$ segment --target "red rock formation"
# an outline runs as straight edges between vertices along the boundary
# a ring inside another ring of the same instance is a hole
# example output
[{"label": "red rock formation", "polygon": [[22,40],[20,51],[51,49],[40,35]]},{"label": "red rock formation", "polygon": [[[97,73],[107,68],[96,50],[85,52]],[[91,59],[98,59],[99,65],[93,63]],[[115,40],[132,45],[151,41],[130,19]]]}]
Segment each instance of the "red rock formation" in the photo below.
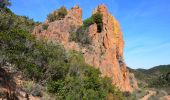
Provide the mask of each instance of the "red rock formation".
[{"label": "red rock formation", "polygon": [[62,44],[63,44],[66,49],[73,49],[82,52],[84,55],[86,63],[93,65],[101,71],[102,75],[102,76],[106,76],[111,77],[112,81],[112,83],[119,87],[122,91],[132,91],[133,89],[130,83],[129,76],[129,72],[127,69],[123,59],[123,53],[124,43],[122,33],[119,25],[116,19],[110,14],[105,6],[106,5],[99,5],[93,12],[93,14],[98,12],[102,14],[103,16],[103,28],[102,32],[98,33],[97,30],[97,25],[95,24],[91,25],[88,29],[88,33],[89,35],[92,39],[92,44],[87,47],[84,47],[75,42],[71,42],[69,41],[69,37],[70,31],[72,31],[78,29],[82,24],[82,9],[77,6],[76,6],[71,9],[63,20],[59,20],[54,22],[48,23],[48,21],[45,23],[49,25],[49,26],[47,30],[42,30],[42,25],[35,27],[33,34],[34,34],[38,37],[43,37],[51,41],[56,41]]}]

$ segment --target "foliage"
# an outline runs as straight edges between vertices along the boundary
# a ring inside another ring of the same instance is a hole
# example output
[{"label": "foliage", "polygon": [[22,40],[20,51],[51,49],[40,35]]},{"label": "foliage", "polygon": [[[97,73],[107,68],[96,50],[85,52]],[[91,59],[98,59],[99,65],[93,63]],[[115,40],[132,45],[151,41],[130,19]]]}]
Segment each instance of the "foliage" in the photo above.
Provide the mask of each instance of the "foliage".
[{"label": "foliage", "polygon": [[51,13],[47,16],[48,21],[52,22],[56,20],[60,20],[64,18],[67,14],[67,10],[64,6],[59,9]]},{"label": "foliage", "polygon": [[10,0],[0,0],[0,10],[6,8],[6,7],[11,5],[12,4],[8,1]]},{"label": "foliage", "polygon": [[[105,99],[110,92],[115,98],[122,98],[121,93],[115,88],[117,87],[112,86],[111,83],[110,79],[106,78],[101,78],[100,75],[100,71],[91,66],[87,65],[84,60],[83,56],[79,53],[74,51],[66,52],[60,45],[50,44],[35,40],[35,39],[32,35],[27,33],[24,31],[17,29],[6,32],[0,33],[0,43],[1,51],[5,57],[3,60],[4,62],[8,62],[15,65],[17,68],[23,72],[25,77],[28,78],[32,79],[36,81],[41,81],[41,80],[46,82],[49,92],[54,93],[55,93],[58,98],[61,99]],[[40,92],[34,91],[35,92],[39,93]],[[45,73],[47,74],[42,74]]]},{"label": "foliage", "polygon": [[[29,33],[33,29],[35,22],[31,21],[26,17],[18,16],[12,13],[4,12],[0,14],[0,28],[2,29],[0,32],[0,56],[1,58],[0,63],[2,66],[8,63],[12,64],[19,70],[23,73],[25,79],[28,79],[38,83],[45,83],[43,85],[47,86],[49,92],[55,94],[57,98],[56,99],[95,99],[100,100],[107,99],[108,96],[117,100],[123,99],[121,92],[114,86],[109,78],[102,78],[99,70],[85,63],[85,61],[81,53],[73,51],[66,51],[62,46],[57,43],[47,43],[42,40],[37,40],[34,36]],[[32,94],[37,96],[41,96],[41,87],[34,88],[33,84],[28,84],[28,89]],[[82,38],[85,35],[79,34]],[[85,29],[81,29],[79,33]]]},{"label": "foliage", "polygon": [[37,96],[41,97],[42,95],[42,86],[40,86],[40,85],[35,83],[32,81],[26,81],[22,82],[21,86],[23,90],[27,92],[28,94],[32,94],[33,96]]},{"label": "foliage", "polygon": [[34,97],[35,96],[42,97],[41,86],[39,85],[35,85],[31,93]]},{"label": "foliage", "polygon": [[150,82],[156,79],[162,75],[164,75],[170,72],[170,65],[159,65],[161,66],[157,66],[147,70],[145,69],[138,69],[136,70],[128,68],[130,72],[134,73],[136,77],[138,80],[142,80],[148,83],[149,82]]},{"label": "foliage", "polygon": [[103,28],[102,15],[103,14],[97,13],[95,14],[92,15],[92,16],[94,20],[94,21],[97,25],[97,31],[100,32],[101,32]]},{"label": "foliage", "polygon": [[120,99],[122,99],[122,96],[115,87],[110,84],[111,82],[109,78],[102,78],[101,79],[99,70],[94,68],[93,67],[86,64],[82,55],[74,51],[70,51],[68,57],[68,66],[66,75],[63,76],[66,78],[56,79],[50,79],[48,82],[48,87],[49,91],[53,93],[58,93],[56,94],[59,98],[60,99],[82,99],[93,99],[101,100],[106,99],[107,96],[110,92],[115,98]]},{"label": "foliage", "polygon": [[58,10],[58,17],[60,18],[64,18],[67,14],[67,10],[64,6],[62,7]]},{"label": "foliage", "polygon": [[88,27],[93,24],[94,24],[94,20],[93,17],[91,17],[86,19],[83,21],[83,23],[84,27]]},{"label": "foliage", "polygon": [[101,33],[99,32],[101,32],[103,28],[102,15],[103,14],[97,13],[93,14],[90,18],[87,18],[87,19],[83,21],[83,25],[84,27],[88,27],[93,24],[96,23],[97,25],[97,32]]},{"label": "foliage", "polygon": [[151,82],[150,81],[149,87],[155,87],[159,88],[168,87],[170,86],[170,72],[169,72],[165,74],[163,74],[157,78],[155,79]]},{"label": "foliage", "polygon": [[[1,29],[0,31],[2,31],[18,28],[24,30],[28,32],[32,32],[33,29],[35,25],[39,24],[38,23],[33,21],[33,19],[29,19],[28,17],[24,16],[20,16],[16,15],[8,8],[6,7],[10,5],[10,4],[9,0],[1,0],[0,3],[0,7],[1,5],[0,10],[0,21],[1,19],[0,24],[0,29]],[[3,9],[2,7],[3,5]]]},{"label": "foliage", "polygon": [[81,27],[75,32],[71,32],[70,35],[69,40],[72,41],[78,42],[82,44],[82,45],[87,44],[91,44],[91,39],[88,34],[85,27]]},{"label": "foliage", "polygon": [[43,30],[47,30],[49,25],[47,24],[43,24],[42,26]]},{"label": "foliage", "polygon": [[147,70],[145,69],[140,69],[134,70],[129,68],[129,71],[135,74],[135,76],[138,80],[139,86],[143,88],[143,87],[146,88],[153,88],[165,90],[168,93],[170,93],[169,89],[170,85],[170,65],[159,65],[161,66],[157,66]]},{"label": "foliage", "polygon": [[34,42],[34,37],[33,37],[29,34],[24,31],[18,29],[14,29],[14,30],[2,32],[0,34],[0,46],[1,50],[4,54],[7,57],[2,61],[8,62],[14,64],[21,70],[24,72],[24,75],[30,78],[34,78],[34,79],[38,80],[42,74],[42,69],[35,62],[37,58],[35,52],[34,54],[34,50],[36,50],[36,46],[40,46]]},{"label": "foliage", "polygon": [[154,73],[152,74],[158,76],[161,74],[165,74],[169,72],[170,72],[170,65],[159,65],[161,66],[157,66],[152,68],[147,71],[146,70],[146,74]]},{"label": "foliage", "polygon": [[[5,11],[1,12],[0,17],[0,21],[1,19],[0,24],[0,29],[1,29],[0,31],[8,30],[18,28],[22,29],[26,31],[30,32],[32,31],[34,27],[37,23],[36,23],[31,19],[27,18],[29,17],[22,16],[18,16],[14,14],[9,10],[8,12]],[[8,9],[7,7],[6,9]]]},{"label": "foliage", "polygon": [[102,19],[102,15],[99,13],[95,13],[97,14],[93,14],[90,18],[87,18],[87,19],[83,21],[83,26],[82,26],[79,28],[78,28],[76,32],[74,31],[70,32],[70,35],[69,40],[72,41],[78,42],[82,44],[82,45],[86,44],[84,45],[89,44],[91,44],[91,40],[92,41],[89,35],[88,34],[88,27],[93,24],[96,23],[97,25],[97,32],[101,32],[103,27]]}]

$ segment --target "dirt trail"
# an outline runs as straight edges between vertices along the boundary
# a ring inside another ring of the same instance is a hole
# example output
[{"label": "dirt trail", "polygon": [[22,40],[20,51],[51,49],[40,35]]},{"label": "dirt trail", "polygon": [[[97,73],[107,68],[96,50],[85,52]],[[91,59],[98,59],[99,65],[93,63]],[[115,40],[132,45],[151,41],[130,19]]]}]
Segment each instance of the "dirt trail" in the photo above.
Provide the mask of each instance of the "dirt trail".
[{"label": "dirt trail", "polygon": [[156,91],[149,90],[148,92],[150,92],[142,98],[139,100],[148,100],[150,98],[148,97],[152,97],[151,96],[156,94]]},{"label": "dirt trail", "polygon": [[170,95],[162,97],[161,96],[160,100],[170,100]]}]

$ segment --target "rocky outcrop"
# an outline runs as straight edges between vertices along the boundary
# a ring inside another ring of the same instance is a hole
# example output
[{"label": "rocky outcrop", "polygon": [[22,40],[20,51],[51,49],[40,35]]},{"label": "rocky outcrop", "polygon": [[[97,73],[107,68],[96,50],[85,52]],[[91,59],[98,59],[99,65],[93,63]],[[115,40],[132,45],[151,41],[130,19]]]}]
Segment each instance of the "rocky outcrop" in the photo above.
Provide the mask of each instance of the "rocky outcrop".
[{"label": "rocky outcrop", "polygon": [[130,83],[132,88],[137,89],[138,89],[138,84],[137,80],[132,72],[131,74],[130,72]]},{"label": "rocky outcrop", "polygon": [[63,44],[66,49],[73,49],[82,52],[85,58],[86,63],[87,63],[94,66],[100,70],[102,74],[102,76],[107,76],[111,78],[112,79],[112,83],[119,87],[122,91],[132,91],[133,89],[130,83],[129,76],[130,78],[129,72],[127,69],[123,59],[123,53],[124,43],[122,33],[119,25],[117,21],[108,11],[108,10],[105,5],[99,5],[93,12],[93,14],[98,13],[102,14],[103,18],[102,20],[103,24],[103,27],[102,32],[98,33],[97,30],[97,25],[95,24],[89,26],[88,29],[88,33],[91,39],[92,39],[92,43],[90,45],[86,46],[82,46],[77,43],[73,41],[69,41],[69,38],[70,32],[75,31],[83,24],[82,19],[82,9],[77,6],[73,7],[68,13],[64,19],[49,23],[47,20],[44,24],[48,24],[48,28],[49,29],[45,30],[42,29],[42,25],[35,27],[33,34],[35,34],[37,37],[46,39],[50,41],[54,41]]},{"label": "rocky outcrop", "polygon": [[[75,30],[83,24],[82,19],[82,9],[77,6],[76,6],[69,10],[69,11],[66,17],[62,20],[58,20],[53,22],[49,22],[47,21],[41,25],[40,26],[36,26],[34,29],[33,34],[34,34],[39,37],[42,38],[50,40],[59,42],[65,45],[67,45],[69,41],[68,42],[69,36],[69,32],[72,31],[73,28]],[[43,25],[47,25],[48,27],[48,29],[46,30],[43,29]]]}]

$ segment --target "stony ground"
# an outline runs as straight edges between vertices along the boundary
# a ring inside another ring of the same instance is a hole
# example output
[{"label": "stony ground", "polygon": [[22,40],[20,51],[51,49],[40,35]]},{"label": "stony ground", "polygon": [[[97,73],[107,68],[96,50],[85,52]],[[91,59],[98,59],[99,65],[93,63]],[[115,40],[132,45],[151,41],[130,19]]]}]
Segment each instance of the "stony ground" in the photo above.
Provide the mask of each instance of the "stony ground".
[{"label": "stony ground", "polygon": [[152,97],[151,96],[156,94],[156,91],[154,91],[148,90],[148,94],[146,95],[142,98],[139,100],[148,100],[150,98],[148,97]]},{"label": "stony ground", "polygon": [[22,80],[21,74],[20,72],[13,69],[12,67],[4,66],[5,67],[0,67],[0,100],[2,99],[3,100],[3,99],[14,100],[27,100],[29,98],[31,100],[39,100],[41,99],[37,97],[33,97],[33,96],[28,94],[23,90],[21,86],[22,82],[24,82],[24,80]]}]

